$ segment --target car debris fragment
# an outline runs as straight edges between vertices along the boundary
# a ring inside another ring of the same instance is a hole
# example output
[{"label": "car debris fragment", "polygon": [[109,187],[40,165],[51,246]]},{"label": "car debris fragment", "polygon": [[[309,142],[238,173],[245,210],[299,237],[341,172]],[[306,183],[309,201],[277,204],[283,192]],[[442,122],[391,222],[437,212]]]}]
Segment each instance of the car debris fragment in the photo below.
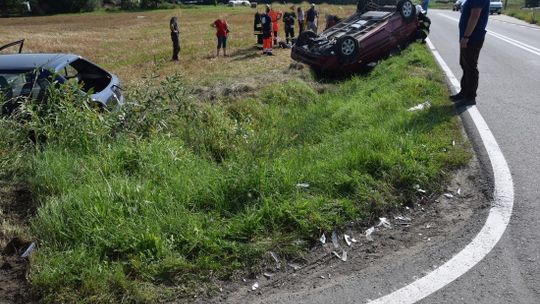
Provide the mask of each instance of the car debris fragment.
[{"label": "car debris fragment", "polygon": [[406,217],[401,215],[394,217],[395,223],[396,225],[405,226],[410,226],[411,224],[412,219],[410,217]]},{"label": "car debris fragment", "polygon": [[347,252],[343,250],[342,253],[342,255],[339,255],[336,251],[332,251],[332,254],[339,259],[345,262],[346,260],[347,262]]},{"label": "car debris fragment", "polygon": [[272,251],[269,252],[270,255],[274,260],[276,264],[276,269],[280,269],[281,265],[280,261],[276,253]]},{"label": "car debris fragment", "polygon": [[333,231],[331,237],[332,243],[334,247],[334,248],[338,248],[339,246],[337,235],[335,231]]},{"label": "car debris fragment", "polygon": [[297,188],[302,189],[306,189],[310,187],[311,186],[307,183],[297,183],[296,186]]},{"label": "car debris fragment", "polygon": [[24,258],[28,257],[35,248],[36,244],[35,242],[32,242],[24,252],[21,256],[21,258]]},{"label": "car debris fragment", "polygon": [[431,107],[431,103],[430,101],[426,101],[422,103],[408,109],[409,112],[413,112],[422,110],[427,109]]},{"label": "car debris fragment", "polygon": [[251,290],[254,291],[259,288],[259,284],[260,283],[256,282],[251,286]]},{"label": "car debris fragment", "polygon": [[365,235],[368,241],[373,241],[373,239],[372,235],[375,230],[375,227],[371,227],[365,231]]},{"label": "car debris fragment", "polygon": [[454,197],[454,195],[450,193],[444,193],[446,194],[442,194],[447,198],[450,199]]},{"label": "car debris fragment", "polygon": [[352,243],[356,243],[357,241],[357,240],[349,235],[345,234],[344,235],[343,234],[344,238],[344,239],[347,245],[350,246],[351,246]]},{"label": "car debris fragment", "polygon": [[461,195],[461,191],[462,193],[461,188],[458,188],[456,192],[458,194],[456,195]]},{"label": "car debris fragment", "polygon": [[390,222],[384,217],[379,218],[380,221],[378,225],[376,226],[378,227],[383,226],[385,228],[392,228],[392,226]]},{"label": "car debris fragment", "polygon": [[289,267],[293,268],[294,271],[299,271],[297,270],[301,269],[301,266],[297,264],[291,263],[288,264]]},{"label": "car debris fragment", "polygon": [[273,274],[266,272],[264,272],[263,275],[265,277],[268,279],[270,279],[273,275]]},{"label": "car debris fragment", "polygon": [[322,244],[324,245],[326,242],[326,237],[324,233],[323,233],[320,238],[321,239],[319,239]]}]

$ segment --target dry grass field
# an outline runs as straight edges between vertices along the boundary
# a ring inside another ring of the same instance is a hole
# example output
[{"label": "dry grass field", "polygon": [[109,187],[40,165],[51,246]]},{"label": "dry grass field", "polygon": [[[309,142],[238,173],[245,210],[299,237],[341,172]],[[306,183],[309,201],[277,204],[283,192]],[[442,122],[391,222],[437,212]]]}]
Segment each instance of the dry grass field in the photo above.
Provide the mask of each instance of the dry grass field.
[{"label": "dry grass field", "polygon": [[[253,20],[255,9],[243,7],[209,6],[200,6],[180,9],[125,13],[112,13],[100,12],[88,14],[62,15],[44,17],[0,19],[0,43],[5,43],[13,40],[26,39],[25,52],[67,52],[82,55],[118,75],[126,85],[152,74],[162,76],[179,73],[183,76],[187,84],[201,86],[225,85],[243,83],[251,86],[257,83],[268,83],[287,80],[285,72],[292,61],[290,57],[290,50],[284,49],[275,50],[275,57],[262,56],[254,47]],[[215,51],[215,30],[209,26],[219,16],[226,17],[231,28],[228,58],[213,58]],[[171,44],[168,26],[169,19],[173,16],[178,16],[181,29],[181,58],[178,64],[170,62]],[[320,24],[324,24],[324,14],[331,13],[344,17],[354,11],[354,6],[336,6],[322,5],[320,9],[321,17]],[[282,11],[289,10],[288,5],[277,5],[273,6]],[[279,34],[284,36],[282,23]],[[308,3],[302,5],[307,8]]]}]

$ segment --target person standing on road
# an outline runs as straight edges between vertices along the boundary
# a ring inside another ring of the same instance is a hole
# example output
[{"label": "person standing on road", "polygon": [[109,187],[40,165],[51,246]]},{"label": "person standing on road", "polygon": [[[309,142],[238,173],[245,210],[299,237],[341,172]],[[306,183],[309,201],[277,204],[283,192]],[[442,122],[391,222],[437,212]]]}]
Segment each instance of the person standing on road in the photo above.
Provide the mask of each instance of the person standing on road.
[{"label": "person standing on road", "polygon": [[220,49],[223,48],[223,56],[227,56],[226,48],[227,44],[227,39],[229,31],[229,28],[227,23],[225,19],[221,18],[216,20],[210,25],[216,29],[217,43],[216,57],[218,57],[220,52]]},{"label": "person standing on road", "polygon": [[307,29],[312,31],[315,33],[317,33],[317,26],[319,13],[318,12],[315,8],[315,5],[316,4],[312,3],[310,8],[307,12],[306,14],[307,24]]},{"label": "person standing on road", "polygon": [[176,15],[170,19],[170,28],[172,44],[173,48],[172,55],[172,61],[179,61],[179,59],[178,55],[180,51],[179,30],[179,28]]},{"label": "person standing on road", "polygon": [[304,21],[305,23],[304,11],[300,5],[297,9],[297,15],[299,27],[299,34],[301,34],[304,30]]},{"label": "person standing on road", "polygon": [[286,43],[288,44],[292,43],[292,40],[295,36],[294,29],[296,18],[295,10],[295,6],[294,5],[290,7],[291,11],[289,12],[285,12],[283,16],[283,19],[285,31]]},{"label": "person standing on road", "polygon": [[463,4],[462,11],[459,23],[460,53],[460,65],[463,71],[463,75],[461,79],[461,91],[457,94],[449,97],[457,107],[476,104],[476,94],[478,86],[479,73],[478,68],[478,60],[481,49],[483,45],[486,32],[486,27],[488,22],[489,12],[490,0],[468,0]]}]

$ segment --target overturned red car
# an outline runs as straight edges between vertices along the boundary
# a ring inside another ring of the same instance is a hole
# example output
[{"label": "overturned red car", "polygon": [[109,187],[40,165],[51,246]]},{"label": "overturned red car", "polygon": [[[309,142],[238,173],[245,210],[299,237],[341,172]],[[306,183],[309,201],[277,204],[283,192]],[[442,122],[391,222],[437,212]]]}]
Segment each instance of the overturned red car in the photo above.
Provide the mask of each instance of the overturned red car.
[{"label": "overturned red car", "polygon": [[403,46],[415,39],[418,27],[417,10],[410,0],[400,0],[395,6],[381,6],[374,10],[363,13],[356,13],[318,35],[311,31],[305,31],[300,35],[292,49],[291,57],[295,60],[309,65],[318,72],[353,72],[365,67],[368,63],[376,61],[388,55],[399,46]]}]

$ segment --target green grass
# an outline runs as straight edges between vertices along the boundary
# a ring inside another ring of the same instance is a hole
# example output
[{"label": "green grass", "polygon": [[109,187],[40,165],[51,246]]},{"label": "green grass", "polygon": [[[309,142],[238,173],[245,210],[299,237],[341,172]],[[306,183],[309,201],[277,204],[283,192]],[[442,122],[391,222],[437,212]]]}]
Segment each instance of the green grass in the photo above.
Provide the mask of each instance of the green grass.
[{"label": "green grass", "polygon": [[524,4],[525,6],[525,1],[521,0],[508,0],[507,7],[503,11],[504,14],[523,20],[529,23],[534,24],[540,25],[540,10],[523,10]]},{"label": "green grass", "polygon": [[[12,139],[1,143],[3,174],[15,176],[29,183],[41,206],[30,227],[40,246],[32,259],[30,278],[33,288],[47,302],[95,303],[150,302],[203,291],[211,278],[226,279],[237,269],[256,269],[261,256],[270,249],[286,257],[300,257],[321,233],[341,228],[346,221],[355,220],[363,222],[416,200],[415,184],[431,191],[441,190],[451,170],[465,164],[470,157],[453,110],[446,99],[448,93],[440,72],[424,46],[415,44],[398,56],[384,61],[366,76],[355,76],[338,84],[334,90],[319,95],[308,83],[298,79],[257,92],[254,96],[236,100],[221,100],[205,105],[186,96],[180,77],[170,77],[159,84],[143,83],[128,96],[128,104],[122,112],[106,114],[80,109],[84,98],[68,87],[68,94],[59,94],[46,114],[37,115],[41,108],[27,108],[24,123],[0,119],[0,137]],[[29,129],[46,136],[48,140],[35,148],[25,140]],[[412,113],[406,109],[427,100],[434,104],[427,110]],[[309,189],[297,189],[296,183],[309,183]]]}]

